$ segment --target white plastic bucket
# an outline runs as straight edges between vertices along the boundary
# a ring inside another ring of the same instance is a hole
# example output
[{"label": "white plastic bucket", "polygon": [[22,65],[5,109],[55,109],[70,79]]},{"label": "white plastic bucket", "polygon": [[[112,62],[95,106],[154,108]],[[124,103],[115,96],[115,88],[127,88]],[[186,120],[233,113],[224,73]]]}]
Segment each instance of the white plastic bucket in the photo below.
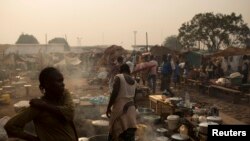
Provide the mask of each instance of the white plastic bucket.
[{"label": "white plastic bucket", "polygon": [[174,130],[178,128],[179,121],[180,117],[177,115],[169,115],[167,118],[168,129],[170,130]]}]

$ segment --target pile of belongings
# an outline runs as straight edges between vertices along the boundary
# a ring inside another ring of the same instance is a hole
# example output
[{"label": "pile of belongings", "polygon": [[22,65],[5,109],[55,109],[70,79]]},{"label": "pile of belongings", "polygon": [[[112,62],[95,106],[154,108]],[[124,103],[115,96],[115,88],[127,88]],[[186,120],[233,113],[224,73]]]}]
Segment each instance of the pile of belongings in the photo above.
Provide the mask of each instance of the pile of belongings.
[{"label": "pile of belongings", "polygon": [[230,74],[229,78],[231,82],[232,85],[240,85],[242,82],[243,74],[242,76],[239,72],[235,72],[235,73]]},{"label": "pile of belongings", "polygon": [[240,74],[242,73],[237,72],[230,74],[230,76],[228,77],[233,78],[237,78],[242,77],[240,78],[244,77]]},{"label": "pile of belongings", "polygon": [[105,68],[101,67],[99,70],[99,72],[97,76],[97,78],[102,79],[103,80],[107,78],[108,73]]},{"label": "pile of belongings", "polygon": [[115,45],[113,45],[109,47],[104,51],[104,54],[100,60],[100,65],[104,65],[111,64],[115,61],[117,57],[122,56],[124,56],[126,54],[126,50],[123,47]]},{"label": "pile of belongings", "polygon": [[216,84],[224,85],[232,83],[229,81],[231,80],[229,80],[226,78],[219,78],[216,82]]}]

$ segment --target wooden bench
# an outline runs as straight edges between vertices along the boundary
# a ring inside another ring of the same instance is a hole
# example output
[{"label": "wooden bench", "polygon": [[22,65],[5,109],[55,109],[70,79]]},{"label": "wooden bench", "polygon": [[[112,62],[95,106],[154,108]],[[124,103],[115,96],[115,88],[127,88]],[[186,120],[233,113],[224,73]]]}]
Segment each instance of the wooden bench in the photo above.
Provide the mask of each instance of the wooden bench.
[{"label": "wooden bench", "polygon": [[208,93],[209,94],[210,85],[209,84],[205,84],[202,83],[198,84],[199,89],[199,93],[202,94]]},{"label": "wooden bench", "polygon": [[196,86],[193,88],[199,88],[199,86],[201,83],[199,80],[187,79],[187,84],[192,86]]},{"label": "wooden bench", "polygon": [[202,82],[198,81],[200,80],[187,79],[187,82],[192,84],[196,85]]},{"label": "wooden bench", "polygon": [[210,85],[209,90],[209,95],[213,95],[210,93],[212,93],[214,89],[222,91],[228,93],[233,94],[233,103],[235,103],[239,101],[241,96],[243,96],[243,93],[241,91],[229,88],[224,87],[222,86],[214,85]]}]

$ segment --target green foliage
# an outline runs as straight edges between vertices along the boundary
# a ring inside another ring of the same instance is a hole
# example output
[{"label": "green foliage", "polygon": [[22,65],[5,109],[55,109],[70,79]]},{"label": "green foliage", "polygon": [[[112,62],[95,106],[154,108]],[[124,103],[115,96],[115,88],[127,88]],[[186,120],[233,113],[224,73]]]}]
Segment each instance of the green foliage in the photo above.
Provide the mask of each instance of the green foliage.
[{"label": "green foliage", "polygon": [[163,43],[163,46],[174,50],[180,50],[181,49],[181,45],[177,39],[177,36],[176,35],[172,35],[172,36],[167,37]]},{"label": "green foliage", "polygon": [[38,40],[32,35],[25,34],[21,34],[16,42],[16,44],[39,44]]},{"label": "green foliage", "polygon": [[241,15],[237,15],[233,13],[229,15],[208,13],[204,13],[204,14],[201,13],[194,16],[191,21],[182,24],[182,25],[179,30],[179,33],[178,38],[183,47],[189,48],[190,47],[194,47],[199,40],[202,44],[206,45],[209,50],[213,51],[217,50],[221,47],[227,47],[231,46],[238,47],[244,47],[247,39],[250,35],[249,28],[245,22],[244,24],[244,22]]},{"label": "green foliage", "polygon": [[69,46],[68,42],[63,38],[56,37],[56,38],[49,40],[49,42],[47,43],[52,44],[64,44],[64,46],[65,50],[69,50],[70,49]]}]

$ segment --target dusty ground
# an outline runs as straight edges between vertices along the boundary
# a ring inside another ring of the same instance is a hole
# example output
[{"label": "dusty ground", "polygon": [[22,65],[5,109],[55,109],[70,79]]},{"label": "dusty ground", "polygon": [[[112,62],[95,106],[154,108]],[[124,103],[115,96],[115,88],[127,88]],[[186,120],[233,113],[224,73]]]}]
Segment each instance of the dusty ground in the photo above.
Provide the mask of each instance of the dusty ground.
[{"label": "dusty ground", "polygon": [[[214,104],[219,107],[220,111],[221,111],[230,116],[248,124],[250,124],[250,104],[245,101],[241,101],[237,104],[233,104],[230,100],[230,99],[223,97],[213,97],[209,96],[206,94],[200,94],[192,87],[188,87],[188,93],[189,91],[191,97],[191,101],[195,102],[199,101],[200,102],[205,102],[212,105]],[[89,95],[89,96],[108,95],[108,89],[106,86],[94,85],[88,85],[86,79],[78,78],[74,78],[76,79],[67,79],[65,80],[65,84],[66,88],[70,90],[73,94],[73,97],[79,97]],[[30,84],[32,84],[32,87],[30,91],[30,96],[26,96],[25,94],[25,90],[23,89],[17,90],[18,93],[23,93],[21,98],[13,98],[11,99],[11,103],[8,105],[0,105],[0,118],[4,117],[5,116],[12,116],[16,113],[14,109],[13,104],[21,100],[29,100],[35,97],[37,97],[41,96],[41,94],[38,88],[38,83],[39,82],[35,81],[36,82],[30,81]],[[140,94],[137,98],[139,106],[147,107],[149,106],[149,102],[147,98],[148,97],[142,97]],[[179,96],[184,96],[184,90],[180,88],[176,89],[172,88],[174,89],[172,89],[175,94]],[[86,126],[88,131],[82,131],[85,132],[90,131],[90,127],[92,126],[87,126],[86,125],[90,125],[90,123],[85,123],[84,130]],[[89,135],[84,134],[81,136],[86,136],[94,134],[92,133],[87,134]],[[89,122],[86,120],[82,122]]]},{"label": "dusty ground", "polygon": [[[230,116],[234,117],[235,118],[248,124],[250,124],[250,104],[246,101],[239,101],[239,103],[235,104],[234,104],[226,97],[213,97],[209,96],[206,94],[199,94],[196,90],[191,87],[192,88],[188,88],[188,90],[191,96],[191,100],[195,102],[199,101],[208,103],[212,105],[214,104],[219,107],[219,109]],[[86,79],[81,79],[77,78],[72,80],[65,80],[65,86],[73,93],[75,97],[81,96],[92,95],[94,96],[99,95],[108,94],[108,90],[106,86],[102,87],[98,85],[88,85],[86,81]],[[21,100],[29,100],[35,97],[41,96],[41,94],[38,88],[38,82],[31,82],[32,86],[30,92],[30,96],[25,96],[24,92],[26,91],[22,90],[17,90],[17,92],[22,92],[23,97],[17,98],[13,98],[11,99],[11,103],[8,105],[4,105],[2,104],[0,108],[0,119],[4,116],[11,116],[15,114],[14,107],[13,109],[13,104]],[[183,96],[184,94],[184,90],[182,89],[173,89],[174,93],[178,95]],[[143,106],[148,106],[148,101],[144,100],[138,103]]]},{"label": "dusty ground", "polygon": [[[100,86],[95,85],[89,86],[87,83],[85,79],[79,79],[75,78],[77,79],[67,79],[63,82],[65,82],[65,86],[69,91],[73,93],[73,97],[79,97],[89,95],[97,96],[95,95],[101,95],[106,92],[107,92],[107,89],[103,88],[101,90]],[[19,101],[24,100],[30,100],[30,99],[42,96],[42,95],[38,87],[38,81],[34,81],[28,80],[32,86],[30,89],[30,95],[28,96],[25,95],[25,90],[23,87],[16,90],[16,93],[21,96],[17,98],[12,96],[10,104],[6,105],[7,104],[1,104],[0,107],[0,118],[2,118],[4,116],[12,116],[16,113],[15,112],[13,105]],[[13,95],[15,95],[14,93]]]}]

